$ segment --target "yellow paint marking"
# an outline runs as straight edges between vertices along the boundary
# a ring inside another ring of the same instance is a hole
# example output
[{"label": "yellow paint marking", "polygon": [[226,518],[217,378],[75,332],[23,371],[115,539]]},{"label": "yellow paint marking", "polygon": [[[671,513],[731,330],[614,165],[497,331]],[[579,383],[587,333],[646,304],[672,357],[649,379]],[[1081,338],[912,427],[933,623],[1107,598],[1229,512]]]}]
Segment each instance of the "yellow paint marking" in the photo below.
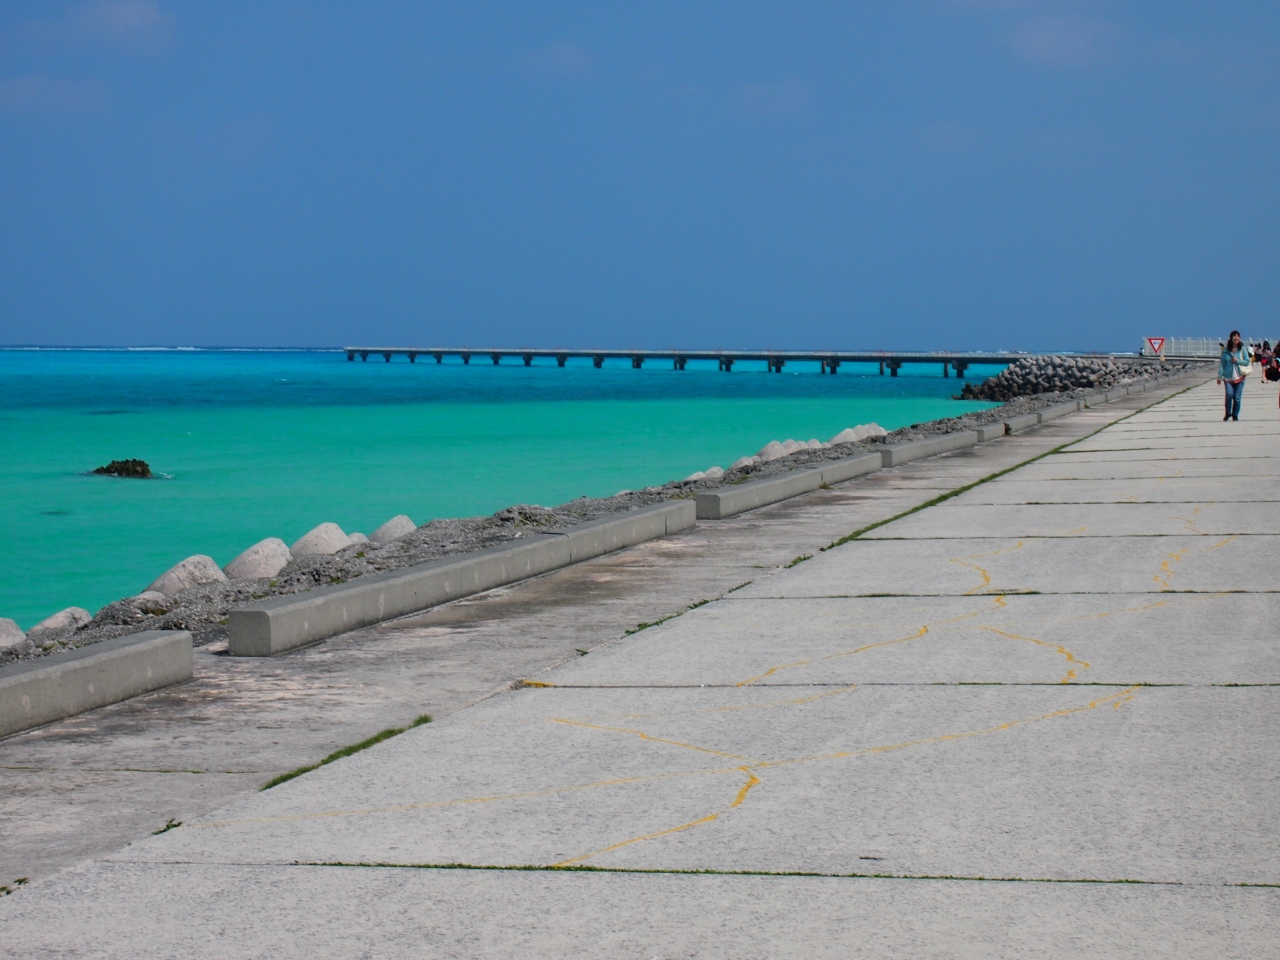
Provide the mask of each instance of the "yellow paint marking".
[{"label": "yellow paint marking", "polygon": [[[1170,519],[1180,520],[1192,534],[1200,536],[1207,535],[1197,527],[1193,519],[1185,517],[1171,516]],[[1191,517],[1193,518],[1201,512],[1203,506],[1196,506],[1192,512]]]},{"label": "yellow paint marking", "polygon": [[[805,756],[777,761],[753,762],[748,765],[610,779],[582,784],[515,793],[368,808],[360,808],[190,824],[195,829],[415,811],[474,804],[537,798],[615,786],[734,773],[816,761],[851,758],[885,753],[909,747],[966,739],[1011,729],[1018,726],[1092,710],[1108,702],[1116,708],[1132,700],[1139,687],[1129,687],[1117,693],[1092,701],[1082,706],[1049,712],[1038,716],[1016,720],[985,729],[943,735],[881,746],[821,755]],[[745,799],[746,791],[740,791],[735,806]],[[704,818],[681,828],[704,822]]]},{"label": "yellow paint marking", "polygon": [[[867,651],[924,637],[929,631],[929,625],[924,625],[914,634],[909,636],[867,644],[851,650],[824,656],[817,658],[817,662],[856,655]],[[780,671],[794,667],[814,663],[814,659],[807,659],[773,667],[764,673],[736,684],[739,688],[750,685],[771,676]],[[976,612],[948,619],[941,623],[948,623],[968,617],[977,616]]]},{"label": "yellow paint marking", "polygon": [[[1169,564],[1181,561],[1189,554],[1193,552],[1193,548],[1187,548],[1182,550],[1173,552],[1167,555],[1168,559],[1161,563],[1162,574],[1158,574],[1152,579],[1160,585],[1162,591],[1171,589],[1168,581],[1176,574]],[[1206,553],[1222,548],[1237,539],[1239,535],[1231,535],[1213,545],[1202,549]]]},{"label": "yellow paint marking", "polygon": [[[763,709],[770,709],[787,706],[802,705],[849,692],[857,688],[857,683],[807,697],[772,701],[758,704],[739,704],[717,707],[662,713],[661,717],[705,715],[722,712],[732,712]],[[599,719],[628,720],[653,718],[655,714],[628,714],[604,717]]]},{"label": "yellow paint marking", "polygon": [[191,824],[191,828],[203,828],[296,821],[337,817],[406,812],[476,804],[537,798],[609,787],[664,780],[708,776],[735,772],[739,767],[719,768],[646,775],[612,779],[524,792],[375,807],[262,817]]},{"label": "yellow paint marking", "polygon": [[995,597],[994,602],[998,608],[1002,609],[1007,608],[1007,603],[1005,599],[1005,595],[1002,594]]},{"label": "yellow paint marking", "polygon": [[[984,625],[980,628],[995,633],[1007,638],[1025,641],[1049,648],[1065,658],[1068,663],[1075,664],[1083,669],[1091,669],[1091,663],[1077,659],[1065,646],[1054,644],[1035,638],[1013,634],[991,626]],[[1077,671],[1070,668],[1061,682],[1065,684],[1077,678]]]},{"label": "yellow paint marking", "polygon": [[1179,562],[1185,558],[1192,550],[1189,548],[1167,554],[1167,559],[1161,563],[1161,569],[1163,573],[1154,576],[1153,580],[1160,585],[1161,591],[1171,589],[1168,581],[1176,574],[1169,565],[1173,563]]},{"label": "yellow paint marking", "polygon": [[984,579],[981,584],[967,591],[964,595],[971,595],[983,592],[990,586],[992,579],[988,571],[984,568],[976,564],[971,563],[967,561],[992,557],[1024,547],[1024,541],[1018,541],[1015,545],[990,552],[961,558],[950,558],[949,561],[975,570]]},{"label": "yellow paint marking", "polygon": [[555,686],[553,683],[527,680],[522,680],[521,683],[522,686],[537,688],[551,688]]},{"label": "yellow paint marking", "polygon": [[1016,720],[979,730],[943,735],[876,747],[763,763],[758,767],[766,768],[820,760],[841,759],[884,753],[915,746],[966,739],[1008,730],[1018,726],[1088,711],[1108,703],[1116,708],[1132,700],[1139,688],[1135,686],[1127,688],[1115,694],[1092,701],[1083,706],[1054,711],[1034,717]]},{"label": "yellow paint marking", "polygon": [[630,728],[617,727],[594,724],[565,718],[549,718],[549,722],[558,723],[611,732],[624,733],[639,737],[644,740],[670,745],[732,759],[754,762],[751,758],[673,740],[652,736],[642,731]]},{"label": "yellow paint marking", "polygon": [[761,782],[748,767],[738,768],[750,778],[740,789],[734,800],[726,807],[716,812],[695,820],[672,828],[632,838],[580,856],[553,864],[552,867],[566,867],[618,849],[631,844],[680,832],[716,820],[722,815],[744,803],[749,790]]}]

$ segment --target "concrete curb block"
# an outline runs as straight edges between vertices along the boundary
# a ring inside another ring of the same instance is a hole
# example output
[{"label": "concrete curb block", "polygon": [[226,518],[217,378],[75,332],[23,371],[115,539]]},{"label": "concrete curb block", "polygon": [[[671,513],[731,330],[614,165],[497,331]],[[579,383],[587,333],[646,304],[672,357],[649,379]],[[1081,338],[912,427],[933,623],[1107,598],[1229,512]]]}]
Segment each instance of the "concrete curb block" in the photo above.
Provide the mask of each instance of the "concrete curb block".
[{"label": "concrete curb block", "polygon": [[19,661],[0,668],[0,736],[5,736],[191,679],[193,670],[192,636],[188,631],[147,631],[105,641],[33,661]]},{"label": "concrete curb block", "polygon": [[978,443],[984,443],[1004,436],[1006,432],[1005,425],[1002,421],[977,427],[974,430],[978,438]]},{"label": "concrete curb block", "polygon": [[1070,401],[1041,409],[1037,414],[1040,423],[1047,422],[1071,413],[1077,412],[1079,408],[1076,401]]},{"label": "concrete curb block", "polygon": [[533,535],[513,544],[506,544],[407,568],[359,578],[343,584],[318,588],[299,595],[272,598],[232,611],[229,616],[229,652],[235,656],[270,656],[351,630],[401,616],[538,575],[629,546],[695,526],[696,504],[690,500],[660,504],[581,524],[560,533]]},{"label": "concrete curb block", "polygon": [[1019,416],[1005,420],[1004,424],[1009,434],[1016,434],[1039,424],[1040,420],[1037,412]]},{"label": "concrete curb block", "polygon": [[882,462],[881,453],[867,453],[815,467],[799,469],[778,477],[729,486],[718,490],[699,493],[697,497],[697,519],[725,519],[753,509],[779,502],[819,489],[824,485],[840,483],[880,469]]},{"label": "concrete curb block", "polygon": [[978,441],[977,431],[968,430],[886,447],[882,452],[882,467],[891,467],[922,458],[943,454],[976,445]]}]

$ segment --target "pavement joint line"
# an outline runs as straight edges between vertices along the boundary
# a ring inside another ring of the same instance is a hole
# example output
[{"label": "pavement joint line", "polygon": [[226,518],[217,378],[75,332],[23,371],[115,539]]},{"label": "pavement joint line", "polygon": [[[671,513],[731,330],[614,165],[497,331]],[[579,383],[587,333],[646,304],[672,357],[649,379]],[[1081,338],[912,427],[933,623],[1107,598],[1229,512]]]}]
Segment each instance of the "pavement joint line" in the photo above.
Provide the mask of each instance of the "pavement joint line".
[{"label": "pavement joint line", "polygon": [[[1280,681],[1249,683],[1236,682],[1224,683],[1213,682],[1207,683],[1130,681],[1073,681],[1067,684],[1057,681],[997,681],[863,681],[851,682],[831,681],[756,683],[749,685],[753,689],[778,689],[826,687],[844,689],[856,687],[994,686],[1059,688],[1065,685],[1074,687],[1209,688],[1259,688],[1280,687]],[[744,689],[740,683],[719,683],[687,684],[638,683],[634,684],[540,684],[539,689],[570,690],[700,690],[727,690]]]},{"label": "pavement joint line", "polygon": [[1124,416],[1104,424],[1082,437],[1069,441],[1038,455],[962,486],[893,516],[861,528],[819,549],[824,552],[862,537],[865,533],[942,503],[970,490],[1065,450],[1069,447],[1082,443],[1116,424],[1123,422],[1152,407],[1168,401],[1202,384],[1196,384],[1185,388],[1141,407]]},{"label": "pavement joint line", "polygon": [[[1262,889],[1280,889],[1280,883],[1224,882],[1154,880],[1130,878],[1071,878],[963,875],[953,874],[922,874],[871,872],[773,871],[757,870],[599,867],[584,865],[493,865],[462,863],[413,863],[321,861],[296,861],[286,866],[328,868],[503,871],[518,872],[584,872],[610,874],[697,876],[733,876],[791,878],[870,879],[1001,883],[1128,885]],[[185,865],[187,861],[146,861],[154,863]]]}]

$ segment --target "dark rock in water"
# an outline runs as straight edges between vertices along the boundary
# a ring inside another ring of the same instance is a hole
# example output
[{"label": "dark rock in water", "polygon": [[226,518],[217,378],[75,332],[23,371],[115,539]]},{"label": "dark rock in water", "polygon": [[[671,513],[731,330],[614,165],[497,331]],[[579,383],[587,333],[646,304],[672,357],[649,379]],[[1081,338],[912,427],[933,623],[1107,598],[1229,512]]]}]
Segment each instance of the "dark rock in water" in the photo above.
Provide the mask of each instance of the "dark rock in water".
[{"label": "dark rock in water", "polygon": [[138,459],[128,459],[124,460],[113,460],[108,465],[95,468],[92,473],[96,474],[128,478],[151,478],[153,474],[149,466],[145,461]]}]

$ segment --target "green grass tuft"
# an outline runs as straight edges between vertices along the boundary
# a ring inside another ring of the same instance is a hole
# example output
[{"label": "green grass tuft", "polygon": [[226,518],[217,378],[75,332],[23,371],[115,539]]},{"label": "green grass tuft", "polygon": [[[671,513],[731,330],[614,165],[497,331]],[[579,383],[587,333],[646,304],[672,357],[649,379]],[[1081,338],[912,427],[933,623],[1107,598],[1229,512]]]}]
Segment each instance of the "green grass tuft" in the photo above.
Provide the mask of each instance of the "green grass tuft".
[{"label": "green grass tuft", "polygon": [[360,742],[343,748],[330,754],[315,764],[306,765],[275,777],[260,788],[260,792],[281,784],[337,760],[357,753],[418,726],[431,722],[431,715],[423,714],[418,717],[407,727],[395,727],[384,730]]}]

